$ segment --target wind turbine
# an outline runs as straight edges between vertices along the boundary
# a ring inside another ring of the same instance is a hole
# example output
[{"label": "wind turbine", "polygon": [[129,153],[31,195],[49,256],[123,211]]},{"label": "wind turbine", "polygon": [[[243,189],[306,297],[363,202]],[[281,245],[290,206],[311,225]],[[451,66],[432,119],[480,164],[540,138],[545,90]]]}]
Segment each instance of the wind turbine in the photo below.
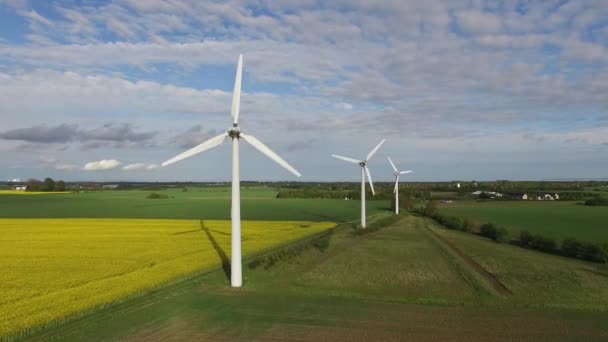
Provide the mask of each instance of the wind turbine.
[{"label": "wind turbine", "polygon": [[222,144],[229,137],[232,141],[232,189],[231,222],[232,227],[231,234],[231,287],[242,287],[241,233],[240,199],[239,158],[239,140],[243,139],[259,151],[298,177],[302,176],[299,172],[254,136],[242,133],[238,123],[240,104],[241,81],[242,75],[242,54],[239,56],[233,95],[231,111],[232,121],[232,127],[227,131],[200,144],[180,154],[173,158],[162,163],[163,167],[185,159]]},{"label": "wind turbine", "polygon": [[346,161],[354,164],[358,164],[361,168],[361,224],[362,228],[366,228],[366,217],[365,210],[366,212],[365,197],[365,174],[367,176],[372,193],[375,195],[374,189],[370,172],[366,165],[373,156],[381,146],[387,139],[383,139],[379,144],[370,151],[364,160],[358,160],[351,158],[338,155],[332,155],[332,157]]},{"label": "wind turbine", "polygon": [[393,169],[395,178],[395,185],[394,189],[395,197],[395,213],[398,214],[399,212],[399,196],[398,192],[399,190],[398,186],[399,182],[399,176],[405,174],[413,172],[409,170],[407,171],[398,171],[398,170],[393,162],[390,158],[391,157],[387,157],[387,158]]}]

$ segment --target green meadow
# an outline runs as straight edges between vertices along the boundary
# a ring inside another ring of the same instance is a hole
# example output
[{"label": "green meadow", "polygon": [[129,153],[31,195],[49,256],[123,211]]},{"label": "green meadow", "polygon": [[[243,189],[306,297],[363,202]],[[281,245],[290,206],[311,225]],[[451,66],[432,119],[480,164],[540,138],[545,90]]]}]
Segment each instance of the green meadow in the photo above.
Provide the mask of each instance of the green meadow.
[{"label": "green meadow", "polygon": [[[18,195],[0,194],[0,218],[154,218],[177,219],[230,219],[230,187],[193,187],[184,192],[182,188],[146,191],[138,190],[105,191],[39,195]],[[360,201],[352,201],[323,199],[276,199],[276,190],[267,188],[242,188],[241,193],[242,220],[290,220],[343,222],[357,220],[360,214]],[[370,198],[367,202],[368,214],[373,215],[386,210],[390,205],[389,201],[375,201]],[[147,199],[148,194],[155,192],[170,197],[163,199]]]}]

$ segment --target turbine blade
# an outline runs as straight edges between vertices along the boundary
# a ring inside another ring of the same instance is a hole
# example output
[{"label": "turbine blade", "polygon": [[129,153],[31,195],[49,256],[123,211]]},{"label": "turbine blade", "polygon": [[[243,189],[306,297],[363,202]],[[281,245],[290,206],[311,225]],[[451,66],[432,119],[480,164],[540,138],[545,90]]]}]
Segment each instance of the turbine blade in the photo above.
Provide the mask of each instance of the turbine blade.
[{"label": "turbine blade", "polygon": [[301,177],[301,174],[294,168],[259,140],[253,136],[249,135],[245,135],[241,133],[240,136],[242,138],[250,144],[259,151],[298,177]]},{"label": "turbine blade", "polygon": [[387,157],[388,160],[394,171],[394,172],[398,172],[398,170],[395,165],[392,161],[390,157]]},{"label": "turbine blade", "polygon": [[375,193],[371,176],[369,169],[365,166],[364,169],[368,179],[373,196]]},{"label": "turbine blade", "polygon": [[366,161],[369,161],[372,157],[382,145],[386,140],[387,139],[383,139],[368,155],[367,154]]},{"label": "turbine blade", "polygon": [[239,56],[236,74],[235,81],[231,111],[232,119],[234,124],[238,124],[239,113],[240,107],[241,82],[242,74],[242,64],[243,56],[241,53]]},{"label": "turbine blade", "polygon": [[392,193],[396,193],[398,188],[399,177],[397,174],[395,183],[394,192]]},{"label": "turbine blade", "polygon": [[175,157],[164,162],[162,164],[163,167],[174,163],[190,157],[219,145],[221,145],[228,136],[226,132],[222,133],[222,134],[208,140],[180,154]]},{"label": "turbine blade", "polygon": [[414,171],[409,170],[407,171],[403,171],[399,172],[400,175],[405,174],[411,173]]},{"label": "turbine blade", "polygon": [[336,155],[332,155],[332,157],[339,159],[355,164],[359,164],[361,161],[352,158]]}]

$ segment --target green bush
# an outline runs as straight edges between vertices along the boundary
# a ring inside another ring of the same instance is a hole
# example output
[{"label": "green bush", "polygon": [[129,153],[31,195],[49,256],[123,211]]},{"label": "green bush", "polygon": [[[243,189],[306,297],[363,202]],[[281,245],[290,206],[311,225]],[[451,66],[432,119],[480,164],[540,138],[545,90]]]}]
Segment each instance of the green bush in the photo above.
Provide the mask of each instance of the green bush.
[{"label": "green bush", "polygon": [[522,247],[529,248],[542,251],[551,253],[556,251],[557,247],[557,243],[553,239],[545,237],[541,235],[533,235],[526,231],[521,231],[519,238],[519,242]]},{"label": "green bush", "polygon": [[563,241],[561,247],[561,251],[564,256],[586,260],[590,261],[601,262],[608,262],[608,244],[604,243],[599,243],[585,242],[579,241],[573,238],[568,238]]},{"label": "green bush", "polygon": [[586,260],[593,261],[606,262],[606,250],[599,244],[595,243],[583,242],[581,250],[580,258]]},{"label": "green bush", "polygon": [[542,235],[533,235],[531,243],[533,248],[544,252],[554,252],[556,248],[557,244],[556,243],[553,239],[541,236]]},{"label": "green bush", "polygon": [[508,230],[506,228],[502,227],[498,227],[496,236],[497,237],[493,240],[500,243],[508,243],[510,240],[510,234]]},{"label": "green bush", "polygon": [[520,234],[519,240],[520,244],[522,247],[531,248],[532,234],[527,231],[521,231]]},{"label": "green bush", "polygon": [[470,232],[474,230],[473,223],[467,219],[466,218],[462,218],[460,224],[459,230],[465,232]]},{"label": "green bush", "polygon": [[61,191],[66,191],[66,185],[64,181],[60,180],[55,183],[55,191],[58,191],[63,192]]},{"label": "green bush", "polygon": [[583,243],[573,238],[568,238],[563,241],[561,247],[561,251],[563,255],[573,258],[579,258],[581,254],[582,256]]},{"label": "green bush", "polygon": [[589,199],[585,201],[585,205],[590,206],[608,206],[608,198],[598,197],[594,197],[596,198]]},{"label": "green bush", "polygon": [[496,242],[503,243],[508,242],[510,239],[509,232],[506,228],[502,227],[498,227],[492,223],[485,223],[480,228],[480,234],[485,237],[489,238]]},{"label": "green bush", "polygon": [[151,193],[146,196],[147,199],[165,199],[169,198],[169,196],[165,194]]}]

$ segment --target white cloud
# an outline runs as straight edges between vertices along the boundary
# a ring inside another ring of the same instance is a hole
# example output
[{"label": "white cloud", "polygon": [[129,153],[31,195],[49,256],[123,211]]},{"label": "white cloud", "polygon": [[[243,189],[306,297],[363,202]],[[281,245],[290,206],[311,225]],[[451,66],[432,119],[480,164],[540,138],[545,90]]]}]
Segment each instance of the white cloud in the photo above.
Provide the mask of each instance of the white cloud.
[{"label": "white cloud", "polygon": [[35,11],[33,10],[29,10],[31,11],[26,11],[22,12],[22,15],[31,20],[38,23],[42,24],[46,26],[51,26],[52,22]]},{"label": "white cloud", "polygon": [[125,171],[150,171],[159,168],[159,165],[155,164],[141,163],[132,163],[134,164],[129,164],[124,166],[122,169]]},{"label": "white cloud", "polygon": [[486,13],[481,11],[473,10],[463,11],[455,13],[460,26],[464,31],[475,34],[484,33],[495,33],[500,31],[502,26],[500,18],[490,13]]},{"label": "white cloud", "polygon": [[84,171],[89,171],[110,170],[115,169],[121,165],[121,162],[112,159],[108,160],[103,160],[95,161],[86,163],[83,168]]}]

